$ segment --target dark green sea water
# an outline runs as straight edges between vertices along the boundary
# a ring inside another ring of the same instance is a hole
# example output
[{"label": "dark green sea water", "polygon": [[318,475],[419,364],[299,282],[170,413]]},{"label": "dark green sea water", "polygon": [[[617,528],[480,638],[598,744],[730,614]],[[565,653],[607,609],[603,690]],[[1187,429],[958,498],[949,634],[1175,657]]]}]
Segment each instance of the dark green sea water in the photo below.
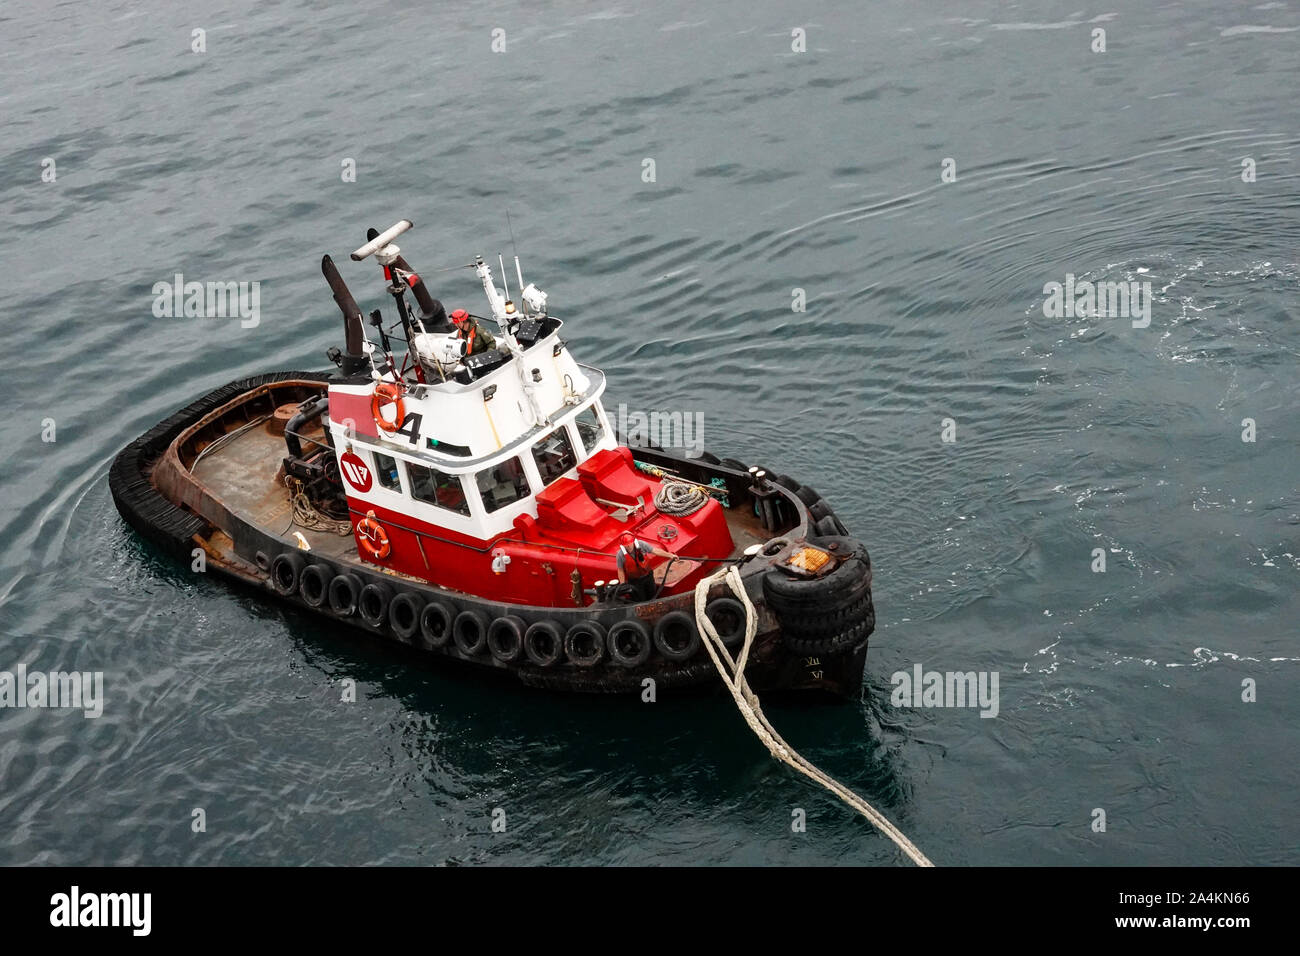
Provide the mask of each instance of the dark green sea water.
[{"label": "dark green sea water", "polygon": [[[104,671],[104,715],[0,708],[0,863],[298,864],[303,863],[899,864],[903,857],[866,823],[768,758],[724,697],[657,702],[540,696],[432,669],[160,559],[119,520],[106,473],[118,448],[192,398],[236,377],[277,368],[319,368],[341,325],[317,266],[324,252],[343,262],[368,227],[415,220],[401,247],[445,302],[480,304],[470,277],[434,270],[511,249],[507,209],[528,278],[547,290],[575,354],[610,375],[609,406],[702,412],[710,450],[778,467],[815,486],[873,552],[878,620],[862,700],[838,706],[772,705],[769,715],[795,747],[874,802],[938,864],[1296,864],[1300,655],[1300,251],[1300,10],[1295,3],[1127,2],[1082,10],[1071,3],[490,2],[477,4],[6,0],[0,10],[0,322],[6,345],[0,469],[0,669]],[[151,286],[180,272],[190,279],[261,282],[261,322],[153,317]],[[1000,713],[892,705],[890,676],[914,667],[999,673]],[[1152,283],[1151,320],[1046,318],[1043,286],[1067,278]],[[385,303],[372,263],[343,270],[367,310]],[[791,833],[792,809],[807,810],[807,833]],[[1091,572],[1093,548],[1105,548],[1107,572]]]}]

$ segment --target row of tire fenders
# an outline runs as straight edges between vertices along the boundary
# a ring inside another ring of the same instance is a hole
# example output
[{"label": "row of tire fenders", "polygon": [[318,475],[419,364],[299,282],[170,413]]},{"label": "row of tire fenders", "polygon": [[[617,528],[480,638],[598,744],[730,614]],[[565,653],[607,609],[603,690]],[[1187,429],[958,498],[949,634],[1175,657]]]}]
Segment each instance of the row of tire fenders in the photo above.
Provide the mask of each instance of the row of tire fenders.
[{"label": "row of tire fenders", "polygon": [[[514,614],[493,618],[481,609],[469,608],[457,611],[452,603],[436,597],[427,601],[414,591],[398,590],[383,582],[364,583],[359,575],[346,571],[337,573],[326,563],[308,563],[298,552],[283,552],[269,563],[272,586],[284,597],[297,597],[313,608],[327,607],[342,620],[356,616],[375,630],[390,629],[401,642],[440,651],[452,644],[466,658],[482,658],[486,653],[502,664],[518,663],[523,658],[539,668],[549,668],[565,663],[580,668],[594,668],[607,658],[616,666],[632,669],[646,664],[656,650],[666,661],[685,662],[700,652],[701,640],[693,615],[685,611],[670,611],[651,626],[636,618],[624,618],[607,629],[596,620],[580,620],[566,629],[556,621],[543,619],[529,624]],[[733,598],[719,597],[710,601],[705,610],[726,645],[735,647],[744,640],[745,608]]]}]

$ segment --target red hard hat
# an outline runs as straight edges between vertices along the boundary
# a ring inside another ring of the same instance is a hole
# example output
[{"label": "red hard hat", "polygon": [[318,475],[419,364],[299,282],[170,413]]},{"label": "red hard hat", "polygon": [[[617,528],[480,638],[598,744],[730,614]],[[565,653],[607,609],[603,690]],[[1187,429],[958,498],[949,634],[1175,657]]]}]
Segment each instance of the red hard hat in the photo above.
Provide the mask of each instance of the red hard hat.
[{"label": "red hard hat", "polygon": [[452,322],[458,324],[468,319],[468,313],[463,309],[457,309],[451,313],[450,318]]}]

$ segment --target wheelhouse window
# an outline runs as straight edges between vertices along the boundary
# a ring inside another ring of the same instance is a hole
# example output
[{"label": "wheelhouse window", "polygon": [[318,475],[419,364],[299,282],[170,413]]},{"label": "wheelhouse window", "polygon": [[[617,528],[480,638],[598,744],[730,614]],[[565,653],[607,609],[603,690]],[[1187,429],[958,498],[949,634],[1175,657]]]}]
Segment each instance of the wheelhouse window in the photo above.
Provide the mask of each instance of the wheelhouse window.
[{"label": "wheelhouse window", "polygon": [[548,485],[576,465],[576,460],[567,432],[564,428],[559,428],[532,446],[532,454],[544,485]]},{"label": "wheelhouse window", "polygon": [[435,469],[408,462],[406,466],[412,497],[420,501],[440,507],[466,516],[470,515],[469,505],[459,476],[449,475]]},{"label": "wheelhouse window", "polygon": [[375,471],[378,482],[383,487],[390,490],[399,492],[401,491],[397,464],[394,458],[374,451]]},{"label": "wheelhouse window", "polygon": [[575,416],[574,422],[586,452],[589,453],[593,451],[604,437],[605,430],[595,406],[591,405],[584,409]]},{"label": "wheelhouse window", "polygon": [[522,462],[516,457],[500,463],[477,473],[476,482],[487,512],[491,513],[528,496],[531,490]]}]

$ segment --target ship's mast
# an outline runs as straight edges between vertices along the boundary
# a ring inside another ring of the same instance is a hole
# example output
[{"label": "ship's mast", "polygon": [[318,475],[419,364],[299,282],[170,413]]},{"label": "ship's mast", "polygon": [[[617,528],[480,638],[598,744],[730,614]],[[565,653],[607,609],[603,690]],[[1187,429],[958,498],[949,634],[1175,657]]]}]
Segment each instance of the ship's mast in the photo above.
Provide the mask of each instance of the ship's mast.
[{"label": "ship's mast", "polygon": [[536,385],[525,360],[524,353],[510,327],[510,316],[507,312],[505,296],[495,287],[490,267],[479,254],[475,262],[475,269],[483,285],[493,317],[500,329],[500,337],[506,349],[512,356],[521,384],[529,405],[529,413],[535,426],[549,425],[551,420],[540,409],[535,396]]},{"label": "ship's mast", "polygon": [[[392,280],[387,290],[393,297],[408,348],[414,332],[411,316],[405,298],[407,287],[406,278],[398,264],[402,262],[399,248],[392,240],[414,226],[410,220],[401,220],[385,232],[373,235],[365,244],[350,255],[354,261],[361,261],[373,255]],[[383,328],[381,315],[377,310],[371,313],[371,320],[379,332],[388,367],[395,381],[401,382],[402,374],[392,354],[388,338]],[[417,374],[420,365],[416,362]]]}]

